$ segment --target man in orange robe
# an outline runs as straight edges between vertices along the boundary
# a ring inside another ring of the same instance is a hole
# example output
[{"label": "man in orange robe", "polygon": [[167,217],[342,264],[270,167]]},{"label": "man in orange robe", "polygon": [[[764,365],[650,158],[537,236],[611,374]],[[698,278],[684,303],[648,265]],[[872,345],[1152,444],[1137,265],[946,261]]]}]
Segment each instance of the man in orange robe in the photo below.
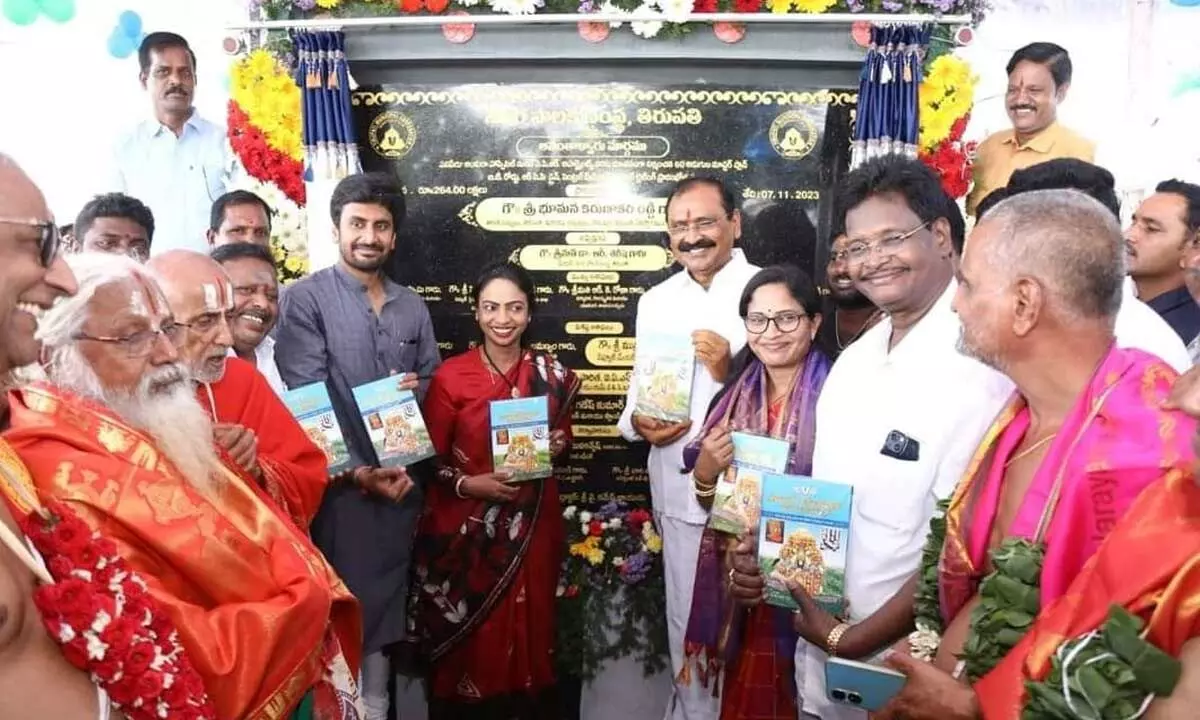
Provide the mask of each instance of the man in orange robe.
[{"label": "man in orange robe", "polygon": [[319,506],[327,485],[327,459],[324,453],[315,445],[256,368],[244,360],[226,357],[232,342],[228,316],[233,310],[233,286],[222,267],[206,255],[178,249],[155,257],[146,265],[155,275],[178,324],[186,327],[177,344],[182,361],[187,364],[197,385],[198,399],[214,419],[214,438],[239,468],[258,481],[271,498],[306,531]]},{"label": "man in orange robe", "polygon": [[360,664],[361,621],[357,603],[303,532],[249,476],[219,455],[212,442],[213,424],[195,396],[174,345],[181,332],[153,279],[133,261],[115,255],[83,254],[69,259],[80,291],[45,313],[40,326],[49,383],[33,383],[10,394],[11,427],[5,437],[28,467],[40,495],[66,503],[95,530],[116,542],[121,555],[142,575],[179,630],[181,642],[203,680],[220,718],[264,720],[292,717],[344,720],[362,716],[355,680]]}]

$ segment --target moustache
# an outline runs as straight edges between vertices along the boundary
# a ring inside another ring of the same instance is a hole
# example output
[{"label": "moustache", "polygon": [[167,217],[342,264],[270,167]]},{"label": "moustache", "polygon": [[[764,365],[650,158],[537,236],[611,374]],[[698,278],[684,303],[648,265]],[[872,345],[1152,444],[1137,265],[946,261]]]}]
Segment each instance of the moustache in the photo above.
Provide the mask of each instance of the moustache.
[{"label": "moustache", "polygon": [[146,378],[145,385],[151,393],[162,392],[185,381],[187,374],[182,366],[173,364],[153,370]]},{"label": "moustache", "polygon": [[1013,105],[1009,107],[1010,111],[1026,110],[1035,111],[1038,109],[1034,106],[1026,104],[1019,104],[1017,105]]},{"label": "moustache", "polygon": [[1132,243],[1126,241],[1124,244],[1124,248],[1126,253],[1131,256],[1136,257],[1137,253],[1136,249]]},{"label": "moustache", "polygon": [[185,97],[189,94],[187,90],[179,86],[173,86],[166,91],[165,96],[181,96]]},{"label": "moustache", "polygon": [[712,240],[707,238],[701,238],[693,242],[685,241],[681,241],[677,250],[682,253],[686,253],[696,249],[704,249],[716,247],[716,243]]},{"label": "moustache", "polygon": [[244,309],[237,314],[239,315],[253,317],[265,322],[271,318],[271,313],[265,309],[257,307],[250,307]]}]

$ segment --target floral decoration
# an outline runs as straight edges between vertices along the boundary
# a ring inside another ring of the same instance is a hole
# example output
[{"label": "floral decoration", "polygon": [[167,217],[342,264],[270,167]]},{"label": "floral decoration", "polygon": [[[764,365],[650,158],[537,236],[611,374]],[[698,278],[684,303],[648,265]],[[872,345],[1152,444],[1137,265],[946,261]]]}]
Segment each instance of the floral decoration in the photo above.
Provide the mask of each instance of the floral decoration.
[{"label": "floral decoration", "polygon": [[308,274],[307,231],[304,209],[306,202],[302,141],[301,92],[284,62],[266,50],[258,49],[239,59],[231,70],[231,94],[227,118],[228,140],[246,175],[239,187],[261,196],[273,210],[271,245],[281,283],[287,284]]},{"label": "floral decoration", "polygon": [[605,662],[631,656],[640,661],[647,676],[662,671],[668,664],[667,638],[663,623],[665,595],[661,556],[662,540],[655,528],[649,512],[641,508],[633,509],[614,500],[591,512],[570,505],[563,513],[569,552],[564,561],[558,590],[557,647],[556,660],[563,675],[588,680],[594,678]]},{"label": "floral decoration", "polygon": [[947,193],[956,199],[966,195],[970,187],[975,143],[964,142],[963,138],[973,104],[976,79],[966,61],[952,54],[941,54],[928,63],[923,81],[918,92],[920,128],[918,145],[920,159],[937,172]]},{"label": "floral decoration", "polygon": [[172,621],[151,596],[144,581],[121,558],[114,543],[96,533],[66,505],[49,501],[44,509],[31,512],[19,521],[22,530],[45,560],[55,583],[37,587],[33,598],[48,634],[61,645],[64,657],[104,689],[112,703],[130,720],[199,720],[217,717],[200,677],[186,655]]},{"label": "floral decoration", "polygon": [[641,37],[673,36],[688,32],[695,23],[684,22],[689,13],[735,12],[740,13],[770,12],[775,13],[866,13],[969,14],[980,18],[987,6],[987,0],[629,0],[628,0],[258,0],[257,5],[266,19],[308,18],[321,16],[354,17],[406,14],[425,12],[436,14],[452,9],[520,15],[541,12],[561,14],[568,13],[588,14],[597,12],[629,14],[631,30]]}]

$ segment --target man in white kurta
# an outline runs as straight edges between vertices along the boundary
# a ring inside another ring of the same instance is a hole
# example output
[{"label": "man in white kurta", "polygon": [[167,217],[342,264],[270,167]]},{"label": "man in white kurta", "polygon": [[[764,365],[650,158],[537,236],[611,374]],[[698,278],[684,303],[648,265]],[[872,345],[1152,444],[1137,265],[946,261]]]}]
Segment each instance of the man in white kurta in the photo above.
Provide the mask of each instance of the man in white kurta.
[{"label": "man in white kurta", "polygon": [[850,612],[844,631],[830,630],[813,622],[797,645],[796,669],[803,714],[834,720],[866,719],[866,712],[829,702],[824,683],[825,648],[834,646],[838,655],[866,659],[904,635],[911,620],[912,591],[904,587],[917,573],[922,548],[937,501],[951,494],[985,431],[1014,390],[1011,380],[957,351],[960,325],[951,305],[955,293],[949,215],[959,210],[942,191],[936,177],[916,160],[885,158],[864,165],[844,179],[841,206],[846,208],[846,237],[840,238],[833,251],[845,253],[855,285],[888,315],[841,354],[827,379],[818,404],[813,476],[855,485],[846,568],[846,593]]},{"label": "man in white kurta", "polygon": [[[741,217],[729,192],[716,180],[691,178],[678,184],[668,199],[667,220],[670,250],[683,269],[646,292],[638,302],[635,334],[639,342],[648,337],[690,337],[698,356],[690,396],[690,421],[677,424],[660,423],[635,413],[636,387],[632,382],[618,427],[628,441],[646,440],[652,444],[648,464],[654,515],[663,537],[668,639],[674,677],[678,676],[684,665],[684,639],[691,606],[696,563],[707,512],[696,502],[689,475],[683,471],[682,448],[700,431],[710,402],[725,382],[731,356],[745,344],[745,330],[737,308],[743,288],[759,268],[748,263],[740,250],[732,248],[741,231]],[[720,708],[710,691],[693,682],[687,686],[677,682],[665,716],[669,720],[716,720]]]}]

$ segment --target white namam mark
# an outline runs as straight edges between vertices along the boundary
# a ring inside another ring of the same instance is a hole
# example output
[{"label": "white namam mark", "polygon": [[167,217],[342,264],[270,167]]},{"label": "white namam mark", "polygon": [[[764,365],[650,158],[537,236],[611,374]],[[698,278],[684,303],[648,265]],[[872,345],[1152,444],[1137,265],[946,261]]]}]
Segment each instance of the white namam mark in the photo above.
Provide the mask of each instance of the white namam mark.
[{"label": "white namam mark", "polygon": [[209,283],[204,283],[202,286],[204,297],[204,305],[206,310],[211,311],[216,311],[220,309],[218,302],[219,293],[216,285]]}]

